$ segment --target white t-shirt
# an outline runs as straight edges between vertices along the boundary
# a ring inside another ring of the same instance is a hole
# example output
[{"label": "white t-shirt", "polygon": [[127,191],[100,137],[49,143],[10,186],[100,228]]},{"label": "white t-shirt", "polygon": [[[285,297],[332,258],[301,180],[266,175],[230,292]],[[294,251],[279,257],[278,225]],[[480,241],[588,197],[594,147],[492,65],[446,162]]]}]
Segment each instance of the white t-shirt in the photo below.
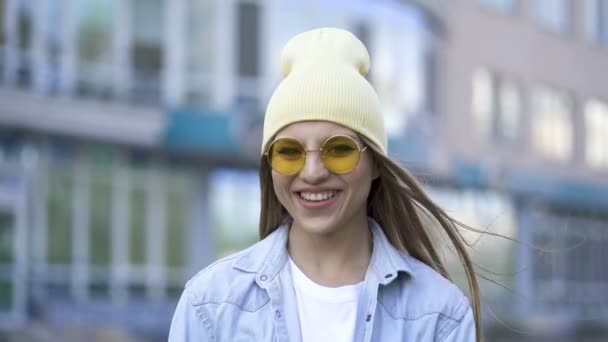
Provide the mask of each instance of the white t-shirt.
[{"label": "white t-shirt", "polygon": [[336,342],[352,342],[354,335],[358,298],[363,282],[354,285],[350,285],[333,288],[319,285],[307,277],[289,257],[297,301],[298,311],[303,342],[321,342],[325,341]]}]

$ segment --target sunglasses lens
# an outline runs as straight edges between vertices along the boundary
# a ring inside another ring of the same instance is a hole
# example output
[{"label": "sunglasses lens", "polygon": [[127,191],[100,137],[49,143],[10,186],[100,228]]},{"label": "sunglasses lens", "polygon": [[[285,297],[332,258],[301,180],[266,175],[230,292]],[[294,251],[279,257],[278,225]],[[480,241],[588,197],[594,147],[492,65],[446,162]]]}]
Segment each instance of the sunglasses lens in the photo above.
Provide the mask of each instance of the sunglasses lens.
[{"label": "sunglasses lens", "polygon": [[324,163],[329,170],[336,173],[347,173],[353,170],[356,166],[359,160],[360,154],[359,147],[353,139],[343,136],[337,136],[328,140],[323,147],[323,157]]},{"label": "sunglasses lens", "polygon": [[294,139],[288,138],[277,139],[270,147],[268,154],[268,159],[272,168],[279,173],[287,175],[291,175],[300,171],[304,167],[306,153],[304,148],[301,143]]}]

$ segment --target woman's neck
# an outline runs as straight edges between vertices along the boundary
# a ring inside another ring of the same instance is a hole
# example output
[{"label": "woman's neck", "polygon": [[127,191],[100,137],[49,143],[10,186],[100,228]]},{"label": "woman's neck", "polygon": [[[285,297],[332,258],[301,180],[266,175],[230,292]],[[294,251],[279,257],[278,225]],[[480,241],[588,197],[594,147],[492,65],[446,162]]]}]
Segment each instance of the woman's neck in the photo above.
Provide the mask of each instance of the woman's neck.
[{"label": "woman's neck", "polygon": [[323,286],[334,287],[355,284],[364,280],[368,265],[371,257],[372,247],[372,239],[366,217],[339,228],[329,234],[312,234],[298,228],[297,223],[293,222],[289,233],[288,250],[290,256],[294,262],[310,279]]}]

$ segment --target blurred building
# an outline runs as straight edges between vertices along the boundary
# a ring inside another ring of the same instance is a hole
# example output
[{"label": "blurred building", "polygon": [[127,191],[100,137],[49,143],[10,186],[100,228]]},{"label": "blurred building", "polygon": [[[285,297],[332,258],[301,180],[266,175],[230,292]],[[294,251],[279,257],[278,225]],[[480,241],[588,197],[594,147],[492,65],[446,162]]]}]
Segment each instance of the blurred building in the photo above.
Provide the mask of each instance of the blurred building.
[{"label": "blurred building", "polygon": [[584,325],[606,325],[608,321],[608,269],[604,264],[608,247],[608,71],[608,1],[537,0],[533,1],[498,0],[451,1],[451,8],[444,12],[446,27],[442,52],[444,71],[439,76],[443,97],[437,159],[442,163],[448,160],[447,174],[461,186],[495,190],[506,195],[515,211],[518,238],[550,251],[541,252],[522,245],[515,250],[515,272],[522,270],[514,279],[515,296],[509,305],[496,305],[495,312],[504,312],[505,306],[533,329],[553,331],[582,329]]},{"label": "blurred building", "polygon": [[[608,0],[535,0],[369,1],[239,0],[0,0],[0,324],[12,325],[38,319],[57,327],[76,325],[117,326],[142,335],[165,336],[175,303],[185,281],[211,260],[251,243],[257,237],[258,188],[256,175],[264,105],[281,77],[278,62],[281,47],[293,34],[322,25],[349,28],[368,46],[373,61],[369,79],[379,92],[393,155],[418,173],[433,195],[450,213],[478,228],[512,236],[545,248],[547,252],[485,236],[479,242],[474,256],[481,266],[512,275],[493,278],[515,290],[515,294],[484,282],[488,309],[515,326],[533,330],[574,331],[590,321],[608,325],[608,268],[602,265],[608,245],[608,51]],[[488,312],[487,327],[499,326]]]}]

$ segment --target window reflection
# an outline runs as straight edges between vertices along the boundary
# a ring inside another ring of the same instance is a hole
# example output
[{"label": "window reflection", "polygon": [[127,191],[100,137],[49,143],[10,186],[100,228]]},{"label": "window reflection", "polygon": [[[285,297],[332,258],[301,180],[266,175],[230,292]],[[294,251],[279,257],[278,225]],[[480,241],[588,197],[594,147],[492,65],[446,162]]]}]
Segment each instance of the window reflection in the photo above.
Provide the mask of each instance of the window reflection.
[{"label": "window reflection", "polygon": [[210,100],[210,94],[212,86],[211,79],[211,73],[214,69],[214,50],[213,41],[215,32],[214,27],[217,25],[214,13],[215,7],[213,1],[188,0],[188,7],[186,13],[185,47],[186,51],[186,101],[191,104],[208,104]]},{"label": "window reflection", "polygon": [[585,0],[585,19],[587,35],[592,41],[600,45],[608,46],[608,0]]},{"label": "window reflection", "polygon": [[515,0],[477,0],[481,3],[486,6],[500,11],[505,13],[509,13],[514,12],[517,1]]},{"label": "window reflection", "polygon": [[474,124],[478,135],[484,139],[489,139],[491,132],[493,109],[495,100],[494,96],[492,75],[486,69],[478,69],[473,76],[473,112]]},{"label": "window reflection", "polygon": [[257,3],[245,2],[237,2],[236,7],[237,20],[235,31],[236,35],[235,40],[236,44],[235,55],[237,61],[236,66],[235,74],[238,78],[237,95],[235,101],[238,108],[250,113],[255,113],[260,106],[258,88],[259,90],[260,74],[259,62],[260,50],[260,16],[261,8]]},{"label": "window reflection", "polygon": [[380,12],[389,16],[381,22],[376,22],[375,34],[371,37],[372,46],[368,47],[373,58],[372,63],[372,82],[376,88],[385,118],[385,127],[389,136],[396,136],[403,135],[412,123],[416,116],[429,111],[425,106],[427,99],[425,77],[430,76],[424,74],[428,60],[425,60],[427,46],[430,42],[426,40],[428,33],[424,19],[416,8],[404,6],[402,11],[393,11],[389,8],[381,9]]},{"label": "window reflection", "polygon": [[164,8],[165,2],[161,0],[132,0],[132,12],[131,25],[133,33],[132,60],[134,80],[134,86],[132,97],[134,101],[142,103],[156,103],[161,100],[160,92],[161,70],[163,62],[162,45],[164,37],[163,31],[164,27]]},{"label": "window reflection", "polygon": [[586,146],[586,150],[585,153],[587,162],[591,167],[598,168],[608,168],[608,105],[595,99],[587,103],[585,107]]},{"label": "window reflection", "polygon": [[16,81],[18,86],[26,88],[30,86],[32,81],[32,55],[31,51],[32,47],[33,15],[33,10],[32,3],[28,0],[26,0],[19,3],[17,15],[18,49],[18,55],[17,77]]},{"label": "window reflection", "polygon": [[[332,4],[313,4],[303,1],[291,1],[289,2],[278,2],[273,10],[271,35],[267,41],[270,48],[269,56],[279,56],[282,47],[290,37],[300,32],[322,26],[342,27],[351,30],[366,46],[370,55],[372,64],[367,78],[377,90],[385,121],[385,128],[389,137],[397,137],[420,129],[429,114],[434,114],[436,107],[435,87],[436,67],[434,36],[424,15],[417,6],[393,2],[352,1],[348,12],[329,18],[317,15]],[[268,67],[271,79],[276,83],[281,77],[275,61],[271,60]]]},{"label": "window reflection", "polygon": [[571,159],[573,154],[573,131],[572,122],[573,100],[569,94],[562,90],[545,87],[538,87],[533,94],[533,130],[532,139],[535,149],[542,155],[549,158],[561,161],[566,161]]},{"label": "window reflection", "polygon": [[493,140],[514,143],[519,135],[519,130],[521,111],[521,103],[519,90],[516,82],[508,77],[492,73],[488,70],[480,68],[475,71],[473,75],[472,96],[472,110],[474,125],[478,136],[484,140]]},{"label": "window reflection", "polygon": [[63,2],[55,1],[51,1],[48,5],[48,13],[45,14],[48,16],[48,21],[46,33],[46,40],[47,48],[46,52],[47,56],[48,69],[47,74],[42,76],[46,78],[44,82],[50,94],[56,94],[60,89],[60,67],[62,55],[62,43],[61,39],[62,29],[61,29],[63,20],[66,20],[65,15],[65,10]]},{"label": "window reflection", "polygon": [[217,247],[218,257],[224,256],[233,253],[246,247],[257,241],[260,205],[259,200],[260,193],[257,172],[221,169],[214,172],[211,176],[211,183],[210,193],[213,224],[217,238]]},{"label": "window reflection", "polygon": [[80,96],[91,96],[109,99],[111,93],[112,55],[112,45],[113,9],[112,2],[103,0],[80,0],[77,4],[77,19],[76,28],[78,39],[77,43],[78,49],[78,74],[77,91]]},{"label": "window reflection", "polygon": [[572,19],[572,4],[570,0],[534,0],[534,15],[541,26],[546,29],[558,33],[565,33],[571,31]]},{"label": "window reflection", "polygon": [[500,129],[499,130],[501,137],[505,140],[513,142],[519,136],[519,125],[521,113],[521,107],[519,90],[516,83],[514,81],[507,79],[503,79],[499,87],[499,118],[498,120]]},{"label": "window reflection", "polygon": [[5,71],[5,55],[6,41],[5,24],[6,0],[0,0],[0,79],[2,79]]},{"label": "window reflection", "polygon": [[378,82],[379,95],[388,110],[389,116],[389,120],[393,121],[394,126],[388,121],[387,127],[395,126],[394,130],[389,127],[389,135],[400,135],[399,129],[404,129],[407,124],[407,117],[413,115],[415,111],[420,108],[420,93],[422,82],[420,70],[420,56],[410,55],[409,51],[421,50],[416,40],[411,40],[407,43],[404,43],[409,39],[396,34],[393,38],[392,42],[385,41],[387,50],[390,43],[394,47],[393,51],[387,52],[389,55],[385,57],[392,59],[392,70],[386,69],[386,73],[378,69],[377,75],[384,73],[385,78]]}]

